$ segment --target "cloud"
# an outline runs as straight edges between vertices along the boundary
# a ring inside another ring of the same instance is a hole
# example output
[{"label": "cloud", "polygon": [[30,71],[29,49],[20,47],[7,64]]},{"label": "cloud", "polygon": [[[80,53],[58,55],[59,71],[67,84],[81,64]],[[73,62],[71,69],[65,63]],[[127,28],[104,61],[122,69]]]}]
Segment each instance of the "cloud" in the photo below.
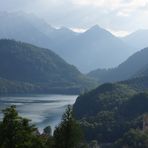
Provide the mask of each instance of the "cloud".
[{"label": "cloud", "polygon": [[82,33],[86,31],[88,29],[80,28],[70,28],[71,30],[75,32]]},{"label": "cloud", "polygon": [[147,5],[148,5],[148,0],[72,0],[73,4],[83,6],[83,7],[86,6],[91,6],[101,8],[103,9],[107,9],[109,11],[117,11],[117,15],[122,16],[129,16],[131,12],[137,11],[137,9],[144,7]]},{"label": "cloud", "polygon": [[12,0],[0,0],[0,10],[3,11],[17,11],[19,10],[31,13],[34,13],[40,17],[44,18],[49,23],[52,25],[59,27],[60,26],[64,26],[72,28],[76,28],[78,30],[82,30],[86,28],[88,28],[96,24],[100,25],[102,27],[117,31],[121,32],[122,31],[131,32],[139,28],[148,28],[148,23],[146,19],[148,16],[148,0]]},{"label": "cloud", "polygon": [[132,0],[129,2],[124,2],[118,10],[119,10],[117,14],[121,16],[128,16],[132,14],[130,13],[133,13],[137,11],[142,8],[146,7],[148,4],[148,0]]},{"label": "cloud", "polygon": [[78,5],[85,6],[90,5],[88,6],[92,5],[90,6],[97,6],[95,7],[101,6],[105,4],[104,2],[106,1],[102,0],[98,0],[100,1],[96,0],[72,0],[72,3]]}]

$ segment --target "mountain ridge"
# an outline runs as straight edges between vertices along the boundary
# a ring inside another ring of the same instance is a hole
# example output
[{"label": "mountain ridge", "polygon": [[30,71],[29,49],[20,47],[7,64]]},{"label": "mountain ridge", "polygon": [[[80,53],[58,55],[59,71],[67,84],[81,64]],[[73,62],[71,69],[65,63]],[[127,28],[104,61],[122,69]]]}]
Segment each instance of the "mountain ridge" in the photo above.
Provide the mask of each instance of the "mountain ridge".
[{"label": "mountain ridge", "polygon": [[[7,82],[10,81],[21,83],[27,83],[32,85],[33,86],[42,90],[46,90],[47,93],[49,89],[50,90],[54,90],[53,92],[64,92],[64,88],[66,91],[66,89],[70,88],[72,93],[72,88],[75,92],[79,93],[84,90],[92,86],[95,84],[92,80],[88,78],[79,72],[74,66],[67,63],[65,61],[52,51],[48,49],[42,48],[25,43],[21,42],[17,42],[13,40],[6,40],[2,39],[4,40],[0,40],[0,66],[1,68],[0,73],[0,77],[7,80]],[[48,92],[51,93],[51,91]]]},{"label": "mountain ridge", "polygon": [[[57,29],[51,26],[41,19],[33,16],[29,14],[25,14],[19,13],[19,16],[16,11],[15,13],[4,13],[1,18],[0,25],[0,38],[14,39],[19,41],[26,42],[36,45],[40,47],[51,49],[59,55],[65,60],[69,63],[76,66],[80,71],[84,73],[97,68],[97,67],[104,68],[109,67],[113,67],[119,64],[125,60],[128,56],[132,54],[133,51],[121,40],[106,30],[98,26],[94,26],[83,33],[76,33],[71,30],[63,29],[64,28]],[[103,57],[105,54],[106,58],[111,60],[106,61]],[[118,54],[118,56],[114,57],[114,54]]]},{"label": "mountain ridge", "polygon": [[127,44],[134,48],[135,51],[139,51],[137,50],[142,49],[148,47],[148,40],[147,42],[148,34],[148,29],[141,29],[139,30],[138,30],[122,38],[121,39]]},{"label": "mountain ridge", "polygon": [[137,76],[141,74],[137,74],[139,73],[146,68],[147,68],[148,64],[147,55],[148,57],[148,48],[141,49],[143,50],[137,52],[131,56],[125,61],[118,66],[118,67],[111,69],[105,70],[107,69],[101,70],[100,69],[91,72],[87,75],[93,78],[95,78],[99,81],[105,82],[109,82],[120,81],[132,78],[133,77],[139,77]]}]

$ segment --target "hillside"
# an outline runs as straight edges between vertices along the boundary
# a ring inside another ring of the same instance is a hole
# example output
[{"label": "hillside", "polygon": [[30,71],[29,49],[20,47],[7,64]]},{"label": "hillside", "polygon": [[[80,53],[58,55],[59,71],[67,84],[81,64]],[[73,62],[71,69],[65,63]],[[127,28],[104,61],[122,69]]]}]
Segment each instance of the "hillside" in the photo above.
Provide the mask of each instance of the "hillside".
[{"label": "hillside", "polygon": [[[96,140],[101,144],[105,143],[109,144],[108,143],[112,144],[122,138],[125,133],[126,133],[132,129],[138,129],[142,130],[143,122],[143,115],[147,113],[148,111],[148,94],[145,92],[141,93],[142,84],[146,88],[142,90],[143,91],[144,91],[148,90],[148,79],[142,78],[138,80],[131,80],[123,82],[113,84],[109,83],[108,84],[104,84],[93,90],[88,93],[81,95],[77,98],[76,102],[74,105],[74,113],[76,117],[80,122],[82,128],[86,139],[88,140],[86,141]],[[141,83],[136,83],[139,82]]]},{"label": "hillside", "polygon": [[[8,86],[10,85],[5,85],[7,83],[11,83],[16,84],[16,90],[18,87],[19,89],[18,84],[21,88],[20,83],[23,85],[25,82],[25,86],[33,87],[34,92],[38,92],[40,90],[47,93],[67,93],[69,89],[69,93],[80,93],[81,91],[92,87],[94,84],[92,81],[85,76],[80,73],[74,66],[68,64],[61,58],[50,50],[37,47],[30,44],[28,44],[11,40],[0,40],[0,76],[2,79],[2,83],[4,83],[4,86]],[[3,85],[1,85],[2,89]],[[5,81],[3,81],[4,78]],[[7,87],[6,88],[7,91]]]},{"label": "hillside", "polygon": [[87,75],[103,83],[104,82],[111,82],[120,81],[132,78],[133,77],[138,77],[143,75],[144,77],[144,74],[142,74],[147,68],[148,70],[148,58],[147,60],[148,54],[148,48],[144,48],[143,50],[137,52],[131,56],[124,62],[117,67],[112,69],[105,70],[104,68],[103,70],[99,69],[91,72]]},{"label": "hillside", "polygon": [[127,85],[121,84],[116,84],[106,83],[93,90],[92,91],[87,93],[83,95],[78,97],[76,102],[74,106],[75,114],[78,118],[86,117],[89,116],[96,115],[98,111],[103,110],[109,109],[108,108],[109,106],[111,110],[114,107],[112,106],[117,107],[130,96],[131,96],[136,93],[133,89],[129,88]]}]

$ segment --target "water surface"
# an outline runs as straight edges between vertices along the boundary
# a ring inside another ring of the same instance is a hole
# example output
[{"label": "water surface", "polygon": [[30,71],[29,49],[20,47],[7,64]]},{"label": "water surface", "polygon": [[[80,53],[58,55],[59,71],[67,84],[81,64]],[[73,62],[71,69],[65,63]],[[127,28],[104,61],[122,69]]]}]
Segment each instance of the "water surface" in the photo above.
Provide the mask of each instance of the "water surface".
[{"label": "water surface", "polygon": [[26,96],[10,96],[0,97],[0,117],[2,120],[2,114],[1,110],[7,107],[12,105],[16,105],[18,112],[24,117],[26,117],[32,120],[32,122],[36,124],[40,131],[42,131],[43,128],[49,125],[54,129],[55,126],[60,122],[62,115],[65,110],[66,106],[69,104],[73,105],[77,97],[76,95],[29,95]]}]

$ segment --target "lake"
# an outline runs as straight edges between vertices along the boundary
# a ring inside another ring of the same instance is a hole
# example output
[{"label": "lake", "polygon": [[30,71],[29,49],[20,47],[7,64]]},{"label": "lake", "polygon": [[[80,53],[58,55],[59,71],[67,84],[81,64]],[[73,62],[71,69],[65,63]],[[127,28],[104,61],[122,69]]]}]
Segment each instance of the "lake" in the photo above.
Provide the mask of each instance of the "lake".
[{"label": "lake", "polygon": [[8,96],[0,97],[0,121],[2,118],[2,114],[1,110],[7,107],[12,105],[16,105],[17,109],[21,116],[26,117],[32,120],[32,122],[36,124],[36,125],[39,129],[41,132],[46,126],[50,125],[53,130],[55,126],[58,125],[61,120],[62,115],[64,112],[68,104],[73,105],[77,97],[76,95],[26,95],[24,96]]}]

